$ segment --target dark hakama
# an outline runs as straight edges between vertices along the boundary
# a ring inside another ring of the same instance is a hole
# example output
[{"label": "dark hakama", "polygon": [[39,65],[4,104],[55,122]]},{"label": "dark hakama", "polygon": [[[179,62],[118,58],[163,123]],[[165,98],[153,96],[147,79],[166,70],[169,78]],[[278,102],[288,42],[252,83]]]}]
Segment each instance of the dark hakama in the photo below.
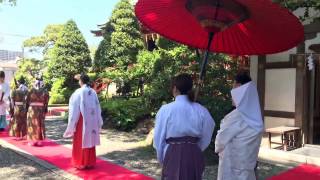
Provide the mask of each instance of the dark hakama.
[{"label": "dark hakama", "polygon": [[204,164],[204,160],[202,152],[197,143],[199,140],[199,138],[191,137],[181,137],[177,138],[170,138],[165,141],[169,146],[166,153],[163,165],[162,174],[162,180],[201,180],[205,165]]},{"label": "dark hakama", "polygon": [[96,163],[96,156],[95,147],[89,148],[82,148],[82,140],[83,132],[82,134],[83,128],[83,117],[81,114],[79,120],[77,123],[76,130],[73,137],[72,159],[72,163],[74,167],[80,168],[91,167],[95,165]]}]

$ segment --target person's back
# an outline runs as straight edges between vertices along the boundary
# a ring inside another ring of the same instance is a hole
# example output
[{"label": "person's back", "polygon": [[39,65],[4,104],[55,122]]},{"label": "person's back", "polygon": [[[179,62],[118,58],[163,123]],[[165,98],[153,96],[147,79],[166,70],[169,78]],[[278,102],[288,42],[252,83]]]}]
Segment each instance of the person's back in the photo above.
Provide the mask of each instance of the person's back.
[{"label": "person's back", "polygon": [[42,80],[36,80],[36,81],[33,88],[28,92],[27,99],[27,103],[26,101],[27,107],[27,138],[29,142],[29,145],[35,146],[39,146],[43,145],[41,141],[45,139],[46,135],[45,134],[45,116],[47,112],[48,105],[49,95],[47,91],[44,87]]},{"label": "person's back", "polygon": [[203,114],[206,110],[204,107],[197,103],[191,102],[189,101],[187,96],[178,96],[175,101],[169,104],[164,107],[168,110],[166,112],[168,117],[167,128],[167,138],[171,137],[175,137],[188,136],[197,137],[201,136],[201,133],[203,129],[203,122],[207,120],[203,118]]},{"label": "person's back", "polygon": [[[80,97],[80,111],[82,112],[85,123],[86,128],[84,133],[88,136],[84,136],[84,142],[88,142],[87,143],[96,145],[100,144],[99,137],[99,131],[97,131],[101,126],[102,124],[101,113],[99,101],[96,92],[91,88],[87,86],[81,88]],[[97,141],[98,139],[98,142],[94,142],[92,141]]]},{"label": "person's back", "polygon": [[257,158],[262,137],[262,133],[257,131],[248,125],[243,119],[239,111],[235,110],[226,116],[223,120],[221,124],[221,128],[218,132],[216,140],[216,152],[219,152],[219,163],[218,180],[255,180],[254,171],[253,171],[255,167],[257,162]]},{"label": "person's back", "polygon": [[236,108],[231,112],[222,120],[219,131],[218,131],[215,143],[215,150],[219,155],[219,161],[218,180],[256,180],[254,169],[256,165],[260,145],[263,131],[263,123],[261,114],[258,94],[255,86],[248,75],[239,73],[236,77],[234,88],[231,92],[233,104]]},{"label": "person's back", "polygon": [[89,169],[95,166],[96,162],[96,146],[100,144],[100,129],[103,123],[101,115],[101,111],[99,101],[96,93],[94,89],[89,86],[90,80],[89,76],[85,74],[74,76],[79,82],[80,87],[71,95],[69,102],[69,115],[67,128],[62,136],[66,138],[73,137],[72,150],[72,162],[73,166],[80,170]]},{"label": "person's back", "polygon": [[202,178],[202,174],[204,170],[204,161],[202,151],[207,148],[211,141],[211,138],[215,124],[208,110],[197,103],[192,102],[191,98],[187,94],[192,90],[192,80],[190,76],[186,74],[183,74],[176,77],[173,81],[173,94],[175,98],[175,101],[169,104],[162,106],[158,112],[156,118],[156,122],[154,134],[154,146],[157,152],[158,161],[163,164],[162,179],[171,180],[199,180]]},{"label": "person's back", "polygon": [[[259,150],[262,137],[262,133],[257,131],[249,126],[248,126],[244,120],[241,120],[240,123],[241,123],[240,128],[241,126],[243,130],[236,135],[233,139],[231,145],[232,152],[231,152],[235,158],[233,160],[233,166],[240,169],[254,169],[256,165],[257,161],[257,158]],[[239,116],[239,120],[241,118],[240,114]]]},{"label": "person's back", "polygon": [[27,123],[27,119],[26,121],[27,115],[26,103],[28,91],[26,90],[17,89],[12,92],[11,99],[10,114],[11,112],[12,119],[10,123],[9,135],[12,136],[14,136],[21,139],[26,135],[27,127],[26,128]]}]

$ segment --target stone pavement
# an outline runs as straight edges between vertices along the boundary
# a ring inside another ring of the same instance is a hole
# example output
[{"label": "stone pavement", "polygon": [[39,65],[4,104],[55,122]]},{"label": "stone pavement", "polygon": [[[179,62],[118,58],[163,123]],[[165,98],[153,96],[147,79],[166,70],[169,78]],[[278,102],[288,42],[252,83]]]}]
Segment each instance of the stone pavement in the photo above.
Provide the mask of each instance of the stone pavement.
[{"label": "stone pavement", "polygon": [[[309,144],[304,145],[304,147],[289,151],[284,151],[280,148],[278,147],[279,145],[272,144],[272,149],[269,149],[268,144],[267,137],[263,137],[262,144],[260,149],[259,158],[261,161],[276,164],[283,164],[289,167],[298,166],[296,165],[303,164],[309,164],[313,165],[320,166],[320,146],[318,145],[307,145]],[[280,136],[278,138],[277,135],[274,139],[279,142],[281,141]]]},{"label": "stone pavement", "polygon": [[15,151],[4,146],[0,147],[0,179],[11,180],[23,180],[25,179],[44,180],[48,179],[53,180],[62,180],[66,179],[65,177],[51,169],[46,167],[44,164],[37,162],[33,159],[27,158],[27,155],[22,155],[16,151]]}]

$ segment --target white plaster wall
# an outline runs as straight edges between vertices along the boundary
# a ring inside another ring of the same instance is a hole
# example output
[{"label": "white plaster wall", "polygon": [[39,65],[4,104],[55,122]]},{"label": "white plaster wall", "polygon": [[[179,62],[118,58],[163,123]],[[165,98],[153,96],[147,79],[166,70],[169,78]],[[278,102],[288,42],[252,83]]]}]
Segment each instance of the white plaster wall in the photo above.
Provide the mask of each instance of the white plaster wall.
[{"label": "white plaster wall", "polygon": [[295,112],[295,101],[296,79],[296,69],[294,68],[290,68],[286,69],[270,69],[266,70],[265,94],[265,110],[283,111],[290,112]]},{"label": "white plaster wall", "polygon": [[[307,53],[311,53],[313,52],[309,50],[309,46],[312,44],[319,44],[320,42],[320,33],[317,33],[317,37],[313,39],[305,41],[305,52]],[[320,32],[320,29],[319,30]]]},{"label": "white plaster wall", "polygon": [[294,119],[284,118],[268,117],[266,115],[265,120],[265,128],[271,128],[279,126],[294,126],[295,124]]},{"label": "white plaster wall", "polygon": [[[303,22],[302,23],[303,25],[310,24],[313,20],[315,18],[320,16],[320,15],[319,11],[316,11],[312,8],[309,9],[309,14],[310,18]],[[300,8],[296,10],[292,13],[298,17],[301,16],[303,16],[305,11],[305,8]]]},{"label": "white plaster wall", "polygon": [[291,49],[290,50],[279,53],[267,55],[266,58],[266,62],[286,62],[290,60],[290,54],[295,54],[297,52],[297,48],[296,47]]},{"label": "white plaster wall", "polygon": [[252,81],[256,83],[257,85],[258,70],[258,56],[251,56],[250,59],[250,75],[252,79]]}]

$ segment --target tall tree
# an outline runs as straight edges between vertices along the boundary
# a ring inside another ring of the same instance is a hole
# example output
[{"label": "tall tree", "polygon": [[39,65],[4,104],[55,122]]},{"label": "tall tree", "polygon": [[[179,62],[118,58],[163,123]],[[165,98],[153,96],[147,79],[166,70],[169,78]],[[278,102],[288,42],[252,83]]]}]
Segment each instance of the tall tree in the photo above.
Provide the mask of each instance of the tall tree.
[{"label": "tall tree", "polygon": [[[318,0],[274,0],[272,1],[280,3],[283,6],[293,11],[298,9],[300,8],[304,8],[304,15],[299,17],[303,21],[308,19],[312,19],[314,21],[320,21],[320,15],[319,17],[320,9],[320,1]],[[317,12],[318,12],[316,17],[311,17],[310,15],[310,11],[311,9]]]},{"label": "tall tree", "polygon": [[18,0],[0,0],[0,5],[4,3],[6,3],[10,5],[16,5],[16,1]]},{"label": "tall tree", "polygon": [[94,62],[94,70],[101,70],[107,67],[116,66],[116,71],[125,73],[129,65],[130,65],[136,62],[136,57],[138,53],[143,47],[143,43],[141,35],[139,30],[139,26],[137,18],[135,17],[133,4],[131,4],[129,0],[120,0],[113,11],[110,20],[106,24],[104,38],[101,42],[97,50]]},{"label": "tall tree", "polygon": [[30,51],[37,51],[41,50],[44,56],[46,56],[47,52],[52,48],[60,36],[63,29],[64,24],[51,24],[47,26],[46,27],[42,35],[38,36],[31,37],[31,38],[26,40],[23,42],[23,46],[30,49]]},{"label": "tall tree", "polygon": [[18,79],[22,76],[24,77],[28,86],[32,86],[32,83],[35,79],[39,72],[41,72],[44,66],[43,61],[41,61],[34,59],[23,59],[18,61],[18,67],[19,67],[16,73],[15,74],[16,79]]},{"label": "tall tree", "polygon": [[113,66],[115,63],[114,59],[112,57],[111,59],[111,54],[109,53],[111,48],[110,46],[111,44],[111,35],[114,30],[114,29],[110,23],[109,21],[104,28],[105,33],[104,34],[104,38],[100,43],[97,49],[94,57],[93,66],[94,71],[98,71],[96,72],[102,71],[107,67]]},{"label": "tall tree", "polygon": [[132,64],[136,62],[136,57],[138,53],[143,47],[143,43],[141,34],[139,30],[139,25],[136,17],[134,12],[134,8],[132,4],[131,4],[129,0],[121,0],[116,6],[112,13],[112,15],[110,19],[110,23],[114,30],[111,35],[110,44],[110,51],[107,53],[110,53],[110,57],[116,62],[118,68],[126,71],[128,65]]},{"label": "tall tree", "polygon": [[69,20],[64,26],[62,31],[54,46],[50,52],[50,59],[47,70],[49,78],[53,79],[54,78],[65,78],[67,83],[73,82],[73,78],[75,74],[79,73],[86,72],[91,65],[91,61],[90,52],[87,44],[83,36],[78,28],[76,24],[73,20]]}]

